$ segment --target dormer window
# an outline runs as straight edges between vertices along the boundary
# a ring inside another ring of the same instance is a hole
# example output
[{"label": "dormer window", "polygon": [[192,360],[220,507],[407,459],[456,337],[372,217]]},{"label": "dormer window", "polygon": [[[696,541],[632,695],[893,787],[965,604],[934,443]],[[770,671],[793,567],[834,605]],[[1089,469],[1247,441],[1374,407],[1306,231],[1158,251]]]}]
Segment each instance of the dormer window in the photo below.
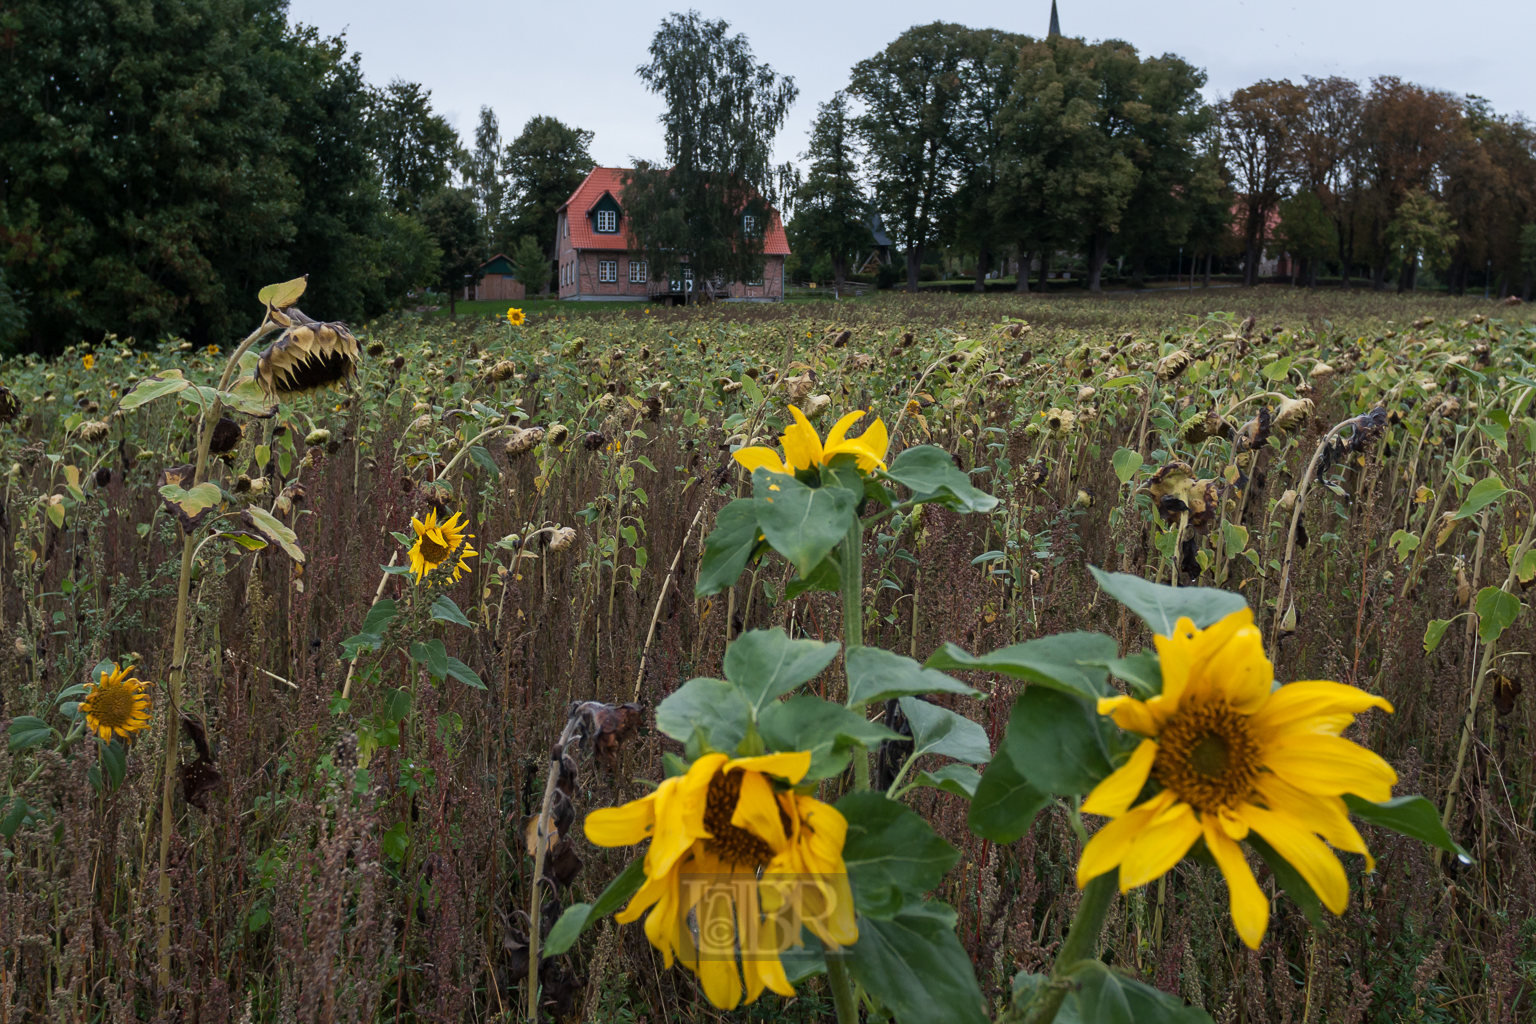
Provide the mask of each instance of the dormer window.
[{"label": "dormer window", "polygon": [[617,233],[617,213],[613,210],[597,210],[595,218],[595,230],[600,233]]},{"label": "dormer window", "polygon": [[755,216],[749,214],[743,216],[742,223],[744,236],[751,237],[755,236],[756,220]]}]

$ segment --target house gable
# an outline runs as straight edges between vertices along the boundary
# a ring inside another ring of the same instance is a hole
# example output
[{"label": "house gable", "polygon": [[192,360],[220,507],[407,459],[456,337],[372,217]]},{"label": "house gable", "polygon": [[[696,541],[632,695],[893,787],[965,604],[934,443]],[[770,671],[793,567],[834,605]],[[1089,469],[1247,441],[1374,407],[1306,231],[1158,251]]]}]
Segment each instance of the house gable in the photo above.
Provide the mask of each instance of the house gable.
[{"label": "house gable", "polygon": [[623,215],[622,208],[612,193],[605,190],[599,198],[589,209],[587,213],[590,228],[595,236],[618,236],[624,232]]}]

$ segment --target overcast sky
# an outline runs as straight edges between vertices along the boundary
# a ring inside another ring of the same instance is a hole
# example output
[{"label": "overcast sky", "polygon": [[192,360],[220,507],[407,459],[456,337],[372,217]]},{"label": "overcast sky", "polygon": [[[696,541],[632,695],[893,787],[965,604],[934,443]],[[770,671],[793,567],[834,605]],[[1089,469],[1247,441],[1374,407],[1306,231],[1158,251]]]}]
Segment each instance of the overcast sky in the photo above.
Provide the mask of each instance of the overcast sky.
[{"label": "overcast sky", "polygon": [[[634,73],[661,18],[687,3],[587,0],[583,2],[427,4],[414,0],[291,0],[291,19],[333,35],[344,32],[371,82],[381,85],[396,77],[419,82],[432,91],[433,103],[471,145],[480,107],[488,104],[498,115],[504,140],[512,138],[529,117],[544,113],[595,132],[592,154],[601,165],[622,166],[634,159],[663,157],[658,98],[644,90]],[[1126,39],[1143,54],[1175,53],[1208,72],[1210,100],[1263,78],[1341,75],[1361,80],[1387,74],[1460,94],[1484,95],[1499,112],[1536,115],[1536,75],[1531,70],[1530,33],[1536,19],[1528,0],[1495,0],[1466,6],[1419,0],[1382,4],[1351,0],[1224,0],[1217,4],[1060,0],[1061,28],[1067,36]],[[861,4],[781,0],[768,4],[728,4],[699,0],[697,9],[747,35],[758,58],[796,80],[801,95],[777,144],[779,159],[793,159],[802,151],[817,105],[847,84],[849,69],[910,27],[936,19],[933,4],[898,0]],[[1050,0],[1015,0],[1011,3],[950,5],[943,10],[952,21],[1040,36],[1048,28]]]}]

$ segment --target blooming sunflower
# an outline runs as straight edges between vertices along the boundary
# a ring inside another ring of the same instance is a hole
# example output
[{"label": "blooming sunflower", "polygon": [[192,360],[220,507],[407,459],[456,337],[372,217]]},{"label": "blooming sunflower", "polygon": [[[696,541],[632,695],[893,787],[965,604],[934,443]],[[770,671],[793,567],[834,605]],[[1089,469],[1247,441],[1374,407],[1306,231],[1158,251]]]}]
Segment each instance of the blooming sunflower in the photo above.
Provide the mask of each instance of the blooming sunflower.
[{"label": "blooming sunflower", "polygon": [[859,470],[868,473],[877,467],[885,469],[884,457],[888,446],[888,433],[883,421],[877,417],[861,436],[851,439],[846,438],[846,431],[864,415],[864,410],[847,413],[834,425],[823,443],[813,426],[798,407],[789,406],[794,421],[781,436],[784,462],[773,449],[762,446],[745,447],[734,453],[734,459],[750,472],[761,466],[777,473],[790,474],[830,463],[835,456],[846,453],[857,456]]},{"label": "blooming sunflower", "polygon": [[93,354],[87,353],[81,357],[82,367],[86,370],[91,370],[94,366],[95,358]]},{"label": "blooming sunflower", "polygon": [[686,774],[666,779],[651,794],[622,806],[594,811],[584,820],[588,840],[600,846],[625,846],[652,839],[644,861],[646,881],[615,920],[626,924],[646,913],[645,934],[671,967],[675,956],[694,972],[712,1004],[727,1010],[756,999],[765,987],[784,995],[794,995],[777,953],[799,942],[799,925],[807,927],[829,948],[852,945],[858,938],[852,899],[842,855],[848,823],[835,808],[790,790],[777,790],[770,775],[796,785],[810,768],[810,752],[793,752],[734,759],[715,752],[696,760]]},{"label": "blooming sunflower", "polygon": [[103,740],[110,742],[115,735],[124,739],[148,726],[150,719],[150,697],[146,692],[147,684],[133,677],[131,667],[120,668],[113,662],[110,671],[104,671],[96,682],[88,684],[86,697],[80,702],[79,711],[85,715],[88,728]]},{"label": "blooming sunflower", "polygon": [[521,326],[526,322],[526,316],[521,308],[509,308],[505,315],[509,324],[513,326]]},{"label": "blooming sunflower", "polygon": [[[1117,867],[1123,893],[1165,874],[1202,838],[1227,881],[1236,931],[1250,948],[1257,948],[1267,928],[1269,907],[1237,842],[1254,832],[1297,870],[1332,913],[1343,914],[1349,896],[1343,866],[1329,847],[1364,855],[1368,871],[1375,865],[1360,834],[1349,821],[1343,794],[1350,793],[1374,802],[1389,800],[1398,775],[1380,756],[1340,736],[1357,714],[1374,706],[1392,712],[1390,702],[1354,687],[1330,681],[1301,681],[1274,688],[1272,666],[1246,607],[1201,630],[1189,618],[1179,618],[1172,636],[1156,635],[1164,692],[1145,701],[1123,696],[1099,699],[1098,710],[1143,739],[1128,762],[1091,791],[1081,810],[1113,819],[1087,842],[1076,873],[1079,887]],[[1157,783],[1155,795],[1132,807],[1150,778]]]},{"label": "blooming sunflower", "polygon": [[461,524],[458,511],[442,522],[438,521],[437,510],[429,511],[424,522],[413,517],[412,524],[418,538],[409,552],[410,568],[418,583],[429,573],[435,570],[458,550],[458,561],[453,570],[453,580],[457,581],[462,573],[470,569],[465,559],[478,554],[467,542],[475,536],[466,532],[467,522]]}]

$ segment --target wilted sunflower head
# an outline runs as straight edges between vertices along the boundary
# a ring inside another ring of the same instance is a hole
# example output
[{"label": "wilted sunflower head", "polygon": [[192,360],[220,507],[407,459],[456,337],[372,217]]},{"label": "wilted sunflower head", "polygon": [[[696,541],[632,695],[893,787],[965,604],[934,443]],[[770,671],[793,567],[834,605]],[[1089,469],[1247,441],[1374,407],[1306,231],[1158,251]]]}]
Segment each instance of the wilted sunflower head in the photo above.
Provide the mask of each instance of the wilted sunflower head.
[{"label": "wilted sunflower head", "polygon": [[88,685],[86,696],[80,703],[79,710],[86,718],[87,727],[102,739],[109,742],[116,736],[125,739],[148,726],[150,719],[150,696],[145,692],[147,684],[133,677],[131,666],[120,668],[113,662],[109,671],[103,671],[97,681]]},{"label": "wilted sunflower head", "polygon": [[21,401],[8,387],[0,386],[0,421],[8,422],[15,419],[21,409]]},{"label": "wilted sunflower head", "polygon": [[357,340],[345,324],[339,322],[323,323],[309,318],[296,308],[291,307],[284,312],[291,323],[278,338],[260,354],[256,374],[257,379],[270,395],[298,395],[340,384],[355,374],[360,351]]}]

